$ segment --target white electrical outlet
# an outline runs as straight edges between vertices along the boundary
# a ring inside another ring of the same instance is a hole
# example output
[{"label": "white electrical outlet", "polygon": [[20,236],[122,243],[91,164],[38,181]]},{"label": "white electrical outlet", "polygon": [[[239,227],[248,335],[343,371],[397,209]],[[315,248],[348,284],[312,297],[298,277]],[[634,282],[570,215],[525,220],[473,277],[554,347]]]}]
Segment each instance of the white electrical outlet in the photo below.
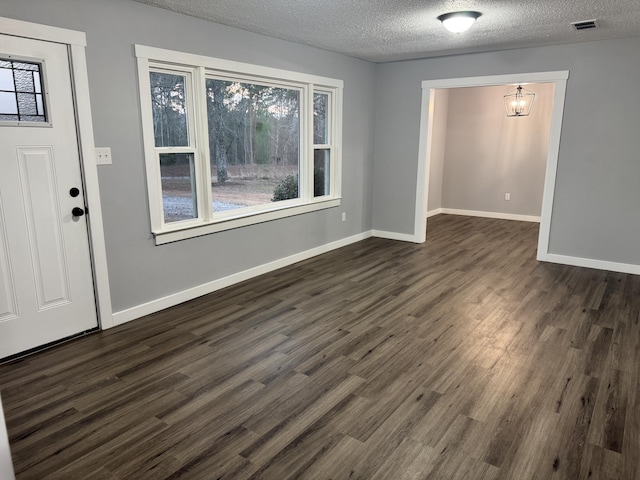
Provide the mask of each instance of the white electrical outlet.
[{"label": "white electrical outlet", "polygon": [[345,222],[346,220],[346,212],[342,212],[342,221]]},{"label": "white electrical outlet", "polygon": [[111,149],[108,147],[95,147],[96,163],[98,165],[108,165],[112,164],[112,158]]},{"label": "white electrical outlet", "polygon": [[505,193],[504,197],[505,201],[510,201],[510,193]]}]

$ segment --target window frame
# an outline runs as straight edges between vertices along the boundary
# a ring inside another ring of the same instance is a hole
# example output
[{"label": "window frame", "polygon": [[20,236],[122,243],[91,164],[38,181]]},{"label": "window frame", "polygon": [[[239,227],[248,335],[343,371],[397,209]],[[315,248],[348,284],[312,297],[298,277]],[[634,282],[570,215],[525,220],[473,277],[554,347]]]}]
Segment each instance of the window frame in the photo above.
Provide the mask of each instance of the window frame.
[{"label": "window frame", "polygon": [[[194,84],[196,76],[196,69],[183,67],[177,68],[171,65],[159,67],[154,65],[150,65],[147,76],[152,72],[185,76],[184,86],[187,112],[187,135],[188,145],[182,146],[156,147],[155,142],[155,131],[153,141],[153,158],[156,187],[160,193],[160,201],[161,207],[158,219],[161,230],[173,229],[177,223],[182,228],[190,228],[194,226],[198,226],[201,222],[200,216],[205,198],[202,194],[203,186],[203,181],[200,169],[195,167],[201,154],[202,147],[200,146],[201,136],[198,131],[196,118],[197,114],[197,107],[194,92],[196,88]],[[196,210],[197,216],[191,219],[167,223],[164,219],[164,207],[162,197],[162,186],[160,158],[161,154],[193,154],[194,172],[194,177],[192,181],[195,187],[193,193],[196,197]],[[153,131],[153,116],[151,112],[152,129]]]},{"label": "window frame", "polygon": [[[339,206],[341,201],[342,80],[323,77],[210,57],[139,45],[134,45],[137,60],[139,89],[151,230],[157,245],[180,240]],[[221,212],[212,212],[212,199],[205,81],[211,78],[271,85],[278,87],[298,89],[300,93],[300,129],[299,198]],[[191,145],[187,147],[156,147],[155,143],[149,74],[153,71],[184,75],[188,72],[190,80],[185,82],[185,94],[187,99],[188,125],[194,129],[188,133]],[[166,223],[164,219],[159,154],[177,148],[182,151],[186,148],[193,151],[198,214],[197,218]],[[328,144],[314,145],[313,133],[314,93],[328,93]],[[330,190],[328,195],[314,197],[314,152],[318,147],[330,151]]]},{"label": "window frame", "polygon": [[[334,191],[339,183],[336,176],[338,172],[334,171],[334,164],[332,159],[336,150],[336,140],[338,133],[333,127],[336,122],[334,120],[334,101],[335,93],[333,89],[319,88],[314,88],[313,94],[325,94],[328,96],[327,107],[327,112],[326,116],[329,123],[326,134],[328,142],[321,144],[316,144],[314,138],[312,139],[313,153],[312,163],[314,164],[315,152],[320,150],[329,152],[330,159],[329,163],[330,167],[329,177],[330,181],[328,194],[322,196],[314,197],[316,199],[320,199],[330,197],[336,193]],[[312,172],[311,179],[313,181],[314,172]],[[312,130],[314,131],[312,123]]]}]

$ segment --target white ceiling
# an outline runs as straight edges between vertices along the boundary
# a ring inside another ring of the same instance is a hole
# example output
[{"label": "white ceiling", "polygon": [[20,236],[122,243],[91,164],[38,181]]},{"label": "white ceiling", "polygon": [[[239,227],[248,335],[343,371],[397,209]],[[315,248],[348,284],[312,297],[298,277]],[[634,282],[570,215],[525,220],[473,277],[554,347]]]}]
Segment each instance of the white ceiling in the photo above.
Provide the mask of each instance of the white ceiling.
[{"label": "white ceiling", "polygon": [[[375,62],[382,62],[521,47],[567,43],[634,36],[640,36],[640,0],[443,0],[194,0],[135,0],[196,17],[254,32],[332,51]],[[439,14],[461,10],[476,10],[483,14],[468,32],[453,35],[445,30],[436,18]],[[598,28],[592,30],[574,31],[571,21],[598,20]]]}]

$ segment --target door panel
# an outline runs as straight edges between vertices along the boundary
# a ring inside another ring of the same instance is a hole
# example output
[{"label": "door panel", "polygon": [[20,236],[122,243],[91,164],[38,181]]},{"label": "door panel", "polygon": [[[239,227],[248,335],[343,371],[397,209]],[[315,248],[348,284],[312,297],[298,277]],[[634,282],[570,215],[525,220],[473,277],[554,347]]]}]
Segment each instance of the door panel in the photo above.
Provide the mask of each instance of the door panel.
[{"label": "door panel", "polygon": [[[84,203],[67,46],[60,44],[0,35],[0,60],[4,60],[5,71],[1,72],[5,78],[10,74],[23,77],[43,79],[34,89],[39,103],[45,106],[46,121],[0,121],[0,359],[97,327],[97,323],[86,216],[72,216],[73,207],[84,208]],[[14,71],[17,60],[40,66],[35,74]],[[16,92],[26,109],[30,108],[28,95]],[[0,103],[0,113],[10,113],[12,106]],[[81,194],[72,198],[69,190],[77,187]],[[42,87],[45,96],[37,96]],[[6,65],[12,60],[12,71]],[[36,117],[25,115],[26,120]]]},{"label": "door panel", "polygon": [[62,236],[61,214],[58,202],[59,197],[56,184],[55,167],[53,163],[53,153],[51,147],[27,148],[17,147],[17,154],[20,171],[20,182],[26,214],[30,257],[34,276],[39,310],[69,302],[69,288],[68,273],[64,256],[64,240]]},{"label": "door panel", "polygon": [[17,317],[17,308],[16,291],[11,266],[11,261],[8,248],[8,244],[6,235],[4,214],[0,197],[0,323]]}]

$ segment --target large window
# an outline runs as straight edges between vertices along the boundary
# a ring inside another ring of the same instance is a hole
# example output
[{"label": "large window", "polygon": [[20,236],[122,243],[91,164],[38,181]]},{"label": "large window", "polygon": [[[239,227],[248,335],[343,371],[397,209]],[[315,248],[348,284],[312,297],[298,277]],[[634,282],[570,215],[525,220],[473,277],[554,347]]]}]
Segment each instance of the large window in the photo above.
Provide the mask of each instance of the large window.
[{"label": "large window", "polygon": [[336,206],[340,204],[340,148],[342,81],[136,45],[138,63],[151,223],[158,244]]}]

